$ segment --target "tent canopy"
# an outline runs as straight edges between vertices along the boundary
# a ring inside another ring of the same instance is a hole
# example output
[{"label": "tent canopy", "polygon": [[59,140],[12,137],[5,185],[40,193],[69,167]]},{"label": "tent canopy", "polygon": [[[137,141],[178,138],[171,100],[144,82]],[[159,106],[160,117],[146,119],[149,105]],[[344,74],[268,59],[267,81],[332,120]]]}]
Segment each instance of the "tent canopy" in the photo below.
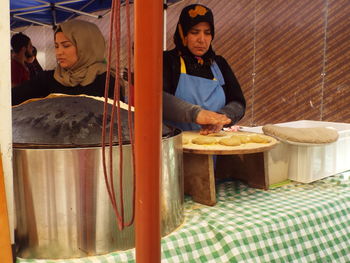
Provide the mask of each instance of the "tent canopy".
[{"label": "tent canopy", "polygon": [[[11,29],[24,26],[33,25],[40,25],[53,27],[60,23],[80,15],[92,16],[98,18],[102,16],[92,14],[98,11],[109,10],[111,6],[112,0],[10,0],[10,23]],[[167,0],[165,4],[170,4],[180,1],[178,0]],[[125,4],[125,0],[121,0],[121,4]],[[130,4],[134,2],[134,0],[130,0]]]}]

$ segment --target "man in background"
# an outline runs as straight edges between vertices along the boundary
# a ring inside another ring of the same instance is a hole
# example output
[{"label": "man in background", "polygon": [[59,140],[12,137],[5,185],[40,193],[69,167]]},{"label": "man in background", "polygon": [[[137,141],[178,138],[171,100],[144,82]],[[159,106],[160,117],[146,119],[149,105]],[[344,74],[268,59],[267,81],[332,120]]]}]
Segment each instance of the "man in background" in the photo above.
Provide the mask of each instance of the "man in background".
[{"label": "man in background", "polygon": [[43,70],[43,69],[37,59],[37,49],[33,46],[32,52],[32,56],[28,55],[30,54],[26,55],[26,57],[25,64],[29,71],[30,75],[30,79],[33,79],[37,77]]},{"label": "man in background", "polygon": [[13,52],[11,62],[11,76],[12,88],[13,88],[30,79],[30,74],[28,69],[25,64],[26,57],[32,56],[33,47],[31,41],[29,37],[21,33],[16,33],[18,34],[13,35],[11,39],[11,44]]}]

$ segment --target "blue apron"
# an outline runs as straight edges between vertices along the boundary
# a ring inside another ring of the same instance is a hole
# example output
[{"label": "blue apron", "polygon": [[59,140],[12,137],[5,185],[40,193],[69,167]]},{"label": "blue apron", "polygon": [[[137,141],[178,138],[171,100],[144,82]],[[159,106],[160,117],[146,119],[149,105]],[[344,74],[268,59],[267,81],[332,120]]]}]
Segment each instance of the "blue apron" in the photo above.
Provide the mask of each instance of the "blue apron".
[{"label": "blue apron", "polygon": [[[225,105],[226,99],[224,91],[222,87],[225,83],[221,72],[218,66],[215,62],[211,65],[211,70],[215,79],[208,79],[200,77],[188,75],[186,72],[186,68],[185,63],[182,57],[180,57],[181,67],[181,72],[175,95],[177,97],[192,104],[199,105],[204,109],[216,112],[218,111]],[[201,128],[200,125],[193,123],[171,123],[184,131],[189,130],[198,130]]]}]

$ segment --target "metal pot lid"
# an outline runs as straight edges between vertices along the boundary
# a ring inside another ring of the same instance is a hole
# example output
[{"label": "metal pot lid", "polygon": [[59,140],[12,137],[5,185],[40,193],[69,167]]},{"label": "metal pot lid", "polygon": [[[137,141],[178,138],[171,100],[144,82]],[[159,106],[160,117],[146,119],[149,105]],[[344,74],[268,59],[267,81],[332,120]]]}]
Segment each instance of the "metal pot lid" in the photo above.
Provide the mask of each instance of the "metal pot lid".
[{"label": "metal pot lid", "polygon": [[[43,148],[47,147],[51,148],[72,147],[86,147],[101,146],[102,136],[104,102],[90,97],[78,96],[62,96],[60,97],[46,98],[22,104],[12,108],[13,134],[13,143],[14,147],[38,147]],[[120,113],[122,133],[122,140],[123,144],[130,143],[128,121],[128,111],[124,109],[120,109]],[[109,133],[112,105],[108,104],[108,111],[105,143],[108,144],[109,140]],[[118,128],[116,122],[113,126],[113,144],[118,144]],[[162,133],[163,137],[171,135],[172,131],[169,127],[163,125]],[[134,115],[132,111],[132,120]]]}]

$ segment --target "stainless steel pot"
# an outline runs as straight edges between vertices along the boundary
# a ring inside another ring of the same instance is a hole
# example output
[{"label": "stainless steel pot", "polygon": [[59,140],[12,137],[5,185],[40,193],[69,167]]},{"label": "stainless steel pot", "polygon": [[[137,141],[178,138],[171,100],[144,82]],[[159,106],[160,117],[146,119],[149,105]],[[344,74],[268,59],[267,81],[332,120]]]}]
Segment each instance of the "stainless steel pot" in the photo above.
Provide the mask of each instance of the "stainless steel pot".
[{"label": "stainless steel pot", "polygon": [[[122,231],[118,230],[116,218],[112,209],[107,192],[104,179],[100,146],[94,148],[32,149],[14,148],[15,198],[16,202],[17,222],[16,237],[19,248],[18,256],[24,258],[65,258],[82,257],[107,253],[118,250],[124,250],[134,247],[134,226],[126,228]],[[161,214],[162,237],[171,232],[183,222],[183,183],[182,160],[182,147],[181,134],[177,133],[176,135],[162,140]],[[129,221],[132,214],[132,193],[133,187],[131,152],[131,145],[123,145],[124,157],[124,179],[125,221]],[[119,152],[116,145],[113,149],[114,174],[119,177]],[[117,182],[114,189],[118,189]]]}]

